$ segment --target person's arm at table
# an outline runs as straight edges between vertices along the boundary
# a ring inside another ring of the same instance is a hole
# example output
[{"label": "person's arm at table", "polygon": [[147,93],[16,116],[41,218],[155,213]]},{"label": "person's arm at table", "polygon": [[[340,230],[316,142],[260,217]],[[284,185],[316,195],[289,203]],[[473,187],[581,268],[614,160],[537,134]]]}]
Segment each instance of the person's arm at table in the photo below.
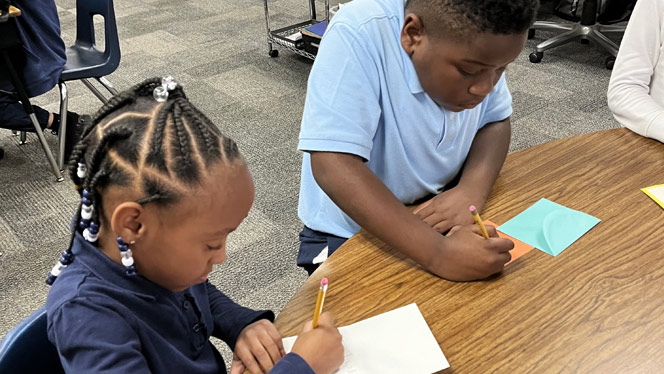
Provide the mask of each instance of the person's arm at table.
[{"label": "person's arm at table", "polygon": [[476,206],[478,210],[482,211],[491,190],[501,169],[508,151],[511,131],[510,118],[501,121],[485,124],[477,133],[471,147],[458,185],[440,194],[418,206],[414,211],[417,216],[440,233],[444,233],[454,226],[473,223],[473,219],[468,212],[468,207],[472,205]]},{"label": "person's arm at table", "polygon": [[660,0],[639,0],[636,5],[623,39],[611,77],[607,94],[609,107],[615,117],[622,125],[639,134],[648,137],[664,142],[664,108],[653,99],[651,89],[652,77],[659,60],[664,57],[660,55],[662,31],[664,20],[664,7]]},{"label": "person's arm at table", "polygon": [[480,279],[501,271],[504,264],[510,260],[509,250],[514,246],[510,240],[496,238],[495,228],[488,228],[493,237],[484,239],[476,225],[465,225],[445,236],[439,234],[405,207],[364,163],[361,157],[352,154],[329,152],[310,152],[313,175],[317,183],[334,202],[356,222],[362,227],[418,263],[431,272],[446,279],[462,281]]}]

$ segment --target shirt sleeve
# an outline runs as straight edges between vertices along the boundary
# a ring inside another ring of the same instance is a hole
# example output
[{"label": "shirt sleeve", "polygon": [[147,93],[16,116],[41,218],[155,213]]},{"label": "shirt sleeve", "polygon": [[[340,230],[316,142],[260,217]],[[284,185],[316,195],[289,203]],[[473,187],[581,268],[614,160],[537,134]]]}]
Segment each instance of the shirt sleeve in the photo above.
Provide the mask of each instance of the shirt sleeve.
[{"label": "shirt sleeve", "polygon": [[660,50],[662,42],[662,27],[664,10],[659,0],[638,0],[635,7],[622,40],[610,81],[608,91],[608,105],[617,121],[638,134],[664,142],[664,108],[654,101],[650,93],[650,86],[653,75],[660,56]]},{"label": "shirt sleeve", "polygon": [[268,310],[256,311],[237,304],[224,294],[207,280],[206,284],[210,306],[214,326],[212,335],[222,340],[228,344],[231,350],[234,350],[237,339],[241,331],[248,325],[260,319],[267,319],[274,322],[274,313]]},{"label": "shirt sleeve", "polygon": [[512,98],[506,83],[505,72],[503,74],[493,89],[485,99],[485,108],[483,111],[480,121],[480,127],[493,122],[501,121],[511,116],[512,112]]},{"label": "shirt sleeve", "polygon": [[273,369],[267,374],[315,374],[313,370],[303,358],[297,354],[291,352],[286,355],[274,365]]},{"label": "shirt sleeve", "polygon": [[66,373],[72,374],[83,373],[103,373],[107,374],[116,373],[150,373],[148,365],[141,351],[141,344],[138,336],[127,320],[117,311],[111,307],[103,305],[103,300],[98,301],[74,299],[62,305],[52,314],[48,324],[48,332],[49,338],[56,346],[62,364]]},{"label": "shirt sleeve", "polygon": [[372,47],[363,45],[358,38],[358,31],[343,23],[336,22],[326,31],[309,77],[298,148],[303,151],[328,151],[354,154],[368,160],[381,113],[379,101],[380,90],[378,73],[375,60],[368,54]]}]

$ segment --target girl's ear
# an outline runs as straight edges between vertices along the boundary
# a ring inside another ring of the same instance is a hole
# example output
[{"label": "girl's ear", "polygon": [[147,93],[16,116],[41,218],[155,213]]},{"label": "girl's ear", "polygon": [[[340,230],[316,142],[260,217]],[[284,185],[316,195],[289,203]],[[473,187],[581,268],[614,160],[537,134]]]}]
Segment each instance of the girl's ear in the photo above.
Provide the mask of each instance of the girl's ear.
[{"label": "girl's ear", "polygon": [[405,17],[401,33],[401,44],[405,52],[406,52],[410,57],[421,44],[425,35],[423,25],[420,17],[413,13],[408,13]]},{"label": "girl's ear", "polygon": [[115,235],[121,237],[128,243],[138,240],[143,235],[144,231],[145,211],[141,204],[134,202],[124,202],[116,207],[111,216],[111,228]]}]

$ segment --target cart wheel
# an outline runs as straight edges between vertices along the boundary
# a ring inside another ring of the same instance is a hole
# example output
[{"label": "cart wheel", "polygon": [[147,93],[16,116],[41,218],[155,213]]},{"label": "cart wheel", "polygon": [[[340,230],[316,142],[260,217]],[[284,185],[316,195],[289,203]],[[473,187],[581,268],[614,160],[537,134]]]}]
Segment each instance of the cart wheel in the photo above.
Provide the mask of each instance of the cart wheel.
[{"label": "cart wheel", "polygon": [[278,50],[274,49],[272,50],[270,50],[268,54],[269,54],[270,57],[274,58],[278,56],[279,52]]},{"label": "cart wheel", "polygon": [[616,58],[617,57],[612,56],[608,56],[605,61],[605,65],[608,70],[613,70]]},{"label": "cart wheel", "polygon": [[543,52],[533,52],[529,55],[529,59],[531,63],[538,63],[542,60],[543,56]]},{"label": "cart wheel", "polygon": [[535,36],[535,31],[537,30],[533,29],[529,29],[528,32],[528,39],[533,39]]}]

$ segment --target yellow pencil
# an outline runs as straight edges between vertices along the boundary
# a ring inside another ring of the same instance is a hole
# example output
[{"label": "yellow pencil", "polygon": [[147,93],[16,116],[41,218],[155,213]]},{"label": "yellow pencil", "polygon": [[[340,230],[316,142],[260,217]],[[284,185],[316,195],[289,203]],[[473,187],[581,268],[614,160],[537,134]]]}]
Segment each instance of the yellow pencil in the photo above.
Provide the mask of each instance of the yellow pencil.
[{"label": "yellow pencil", "polygon": [[469,209],[475,221],[478,225],[479,226],[483,236],[488,239],[489,237],[488,233],[485,226],[484,225],[475,206],[471,205]]},{"label": "yellow pencil", "polygon": [[316,305],[314,313],[312,326],[314,329],[318,327],[319,318],[322,311],[327,288],[328,286],[328,278],[322,278],[321,283],[318,293]]}]

